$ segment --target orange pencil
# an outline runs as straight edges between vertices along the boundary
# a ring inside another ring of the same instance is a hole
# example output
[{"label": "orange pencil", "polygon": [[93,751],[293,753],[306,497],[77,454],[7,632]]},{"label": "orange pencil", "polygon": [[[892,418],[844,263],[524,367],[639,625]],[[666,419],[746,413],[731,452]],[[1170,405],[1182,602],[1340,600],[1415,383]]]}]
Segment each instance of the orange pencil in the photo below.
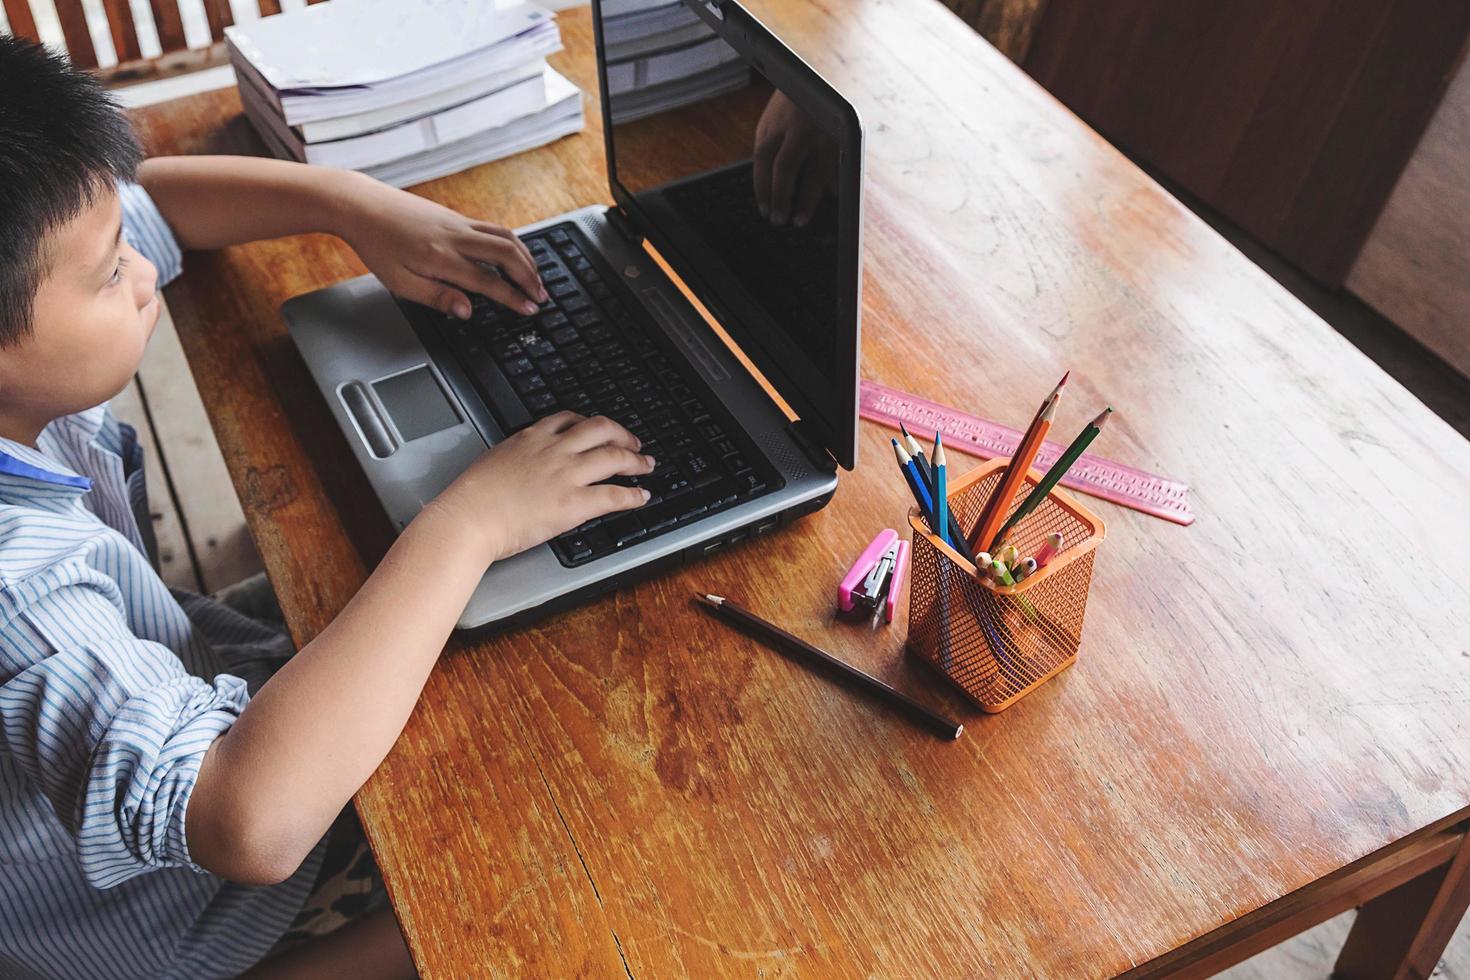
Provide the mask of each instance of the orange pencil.
[{"label": "orange pencil", "polygon": [[1070,374],[1069,370],[1043,403],[1031,423],[982,511],[969,539],[972,548],[979,548],[981,543],[989,543],[1005,519],[1007,511],[1042,445],[1049,431],[1061,393]]}]

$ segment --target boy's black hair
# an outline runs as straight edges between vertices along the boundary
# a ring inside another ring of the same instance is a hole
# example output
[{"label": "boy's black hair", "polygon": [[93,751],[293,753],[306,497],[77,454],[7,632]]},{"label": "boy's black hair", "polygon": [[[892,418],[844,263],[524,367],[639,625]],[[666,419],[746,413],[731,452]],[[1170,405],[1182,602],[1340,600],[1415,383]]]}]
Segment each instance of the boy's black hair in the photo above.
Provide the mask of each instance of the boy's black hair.
[{"label": "boy's black hair", "polygon": [[93,77],[71,68],[65,60],[35,43],[0,33],[0,348],[14,345],[29,334],[35,296],[47,272],[46,237],[74,217],[120,181],[132,179],[141,160],[141,150],[127,119]]}]

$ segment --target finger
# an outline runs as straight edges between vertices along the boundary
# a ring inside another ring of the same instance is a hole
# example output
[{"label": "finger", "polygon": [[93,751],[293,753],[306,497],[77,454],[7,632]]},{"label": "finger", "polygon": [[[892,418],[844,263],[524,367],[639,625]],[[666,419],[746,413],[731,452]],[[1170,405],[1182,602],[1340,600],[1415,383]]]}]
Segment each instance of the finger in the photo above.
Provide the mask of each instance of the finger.
[{"label": "finger", "polygon": [[826,188],[826,181],[813,160],[813,165],[806,167],[801,177],[793,210],[794,215],[793,222],[797,227],[805,227],[813,217],[821,201]]},{"label": "finger", "polygon": [[516,287],[496,273],[466,258],[460,258],[446,271],[445,278],[464,289],[478,293],[498,302],[510,309],[529,315],[534,315],[538,308],[537,303],[527,298]]},{"label": "finger", "polygon": [[772,162],[778,151],[782,141],[779,135],[763,139],[757,144],[753,159],[753,191],[761,217],[765,217],[769,214],[771,199],[771,180]]},{"label": "finger", "polygon": [[461,291],[450,284],[409,273],[409,279],[394,291],[405,298],[437,310],[444,314],[467,320],[471,314],[471,304],[469,298]]},{"label": "finger", "polygon": [[471,227],[483,233],[504,238],[516,246],[530,265],[535,268],[535,260],[526,244],[508,228],[489,222],[480,221],[472,223]]},{"label": "finger", "polygon": [[634,509],[642,506],[652,497],[648,489],[608,484],[600,484],[586,488],[584,492],[591,502],[591,509],[598,515]]},{"label": "finger", "polygon": [[635,476],[649,473],[655,468],[656,462],[652,457],[640,454],[624,447],[605,445],[581,453],[577,458],[577,477],[589,485],[616,476]]},{"label": "finger", "polygon": [[513,235],[502,236],[484,232],[476,232],[465,237],[460,244],[461,251],[466,257],[495,266],[527,296],[543,302],[547,296],[529,252]]},{"label": "finger", "polygon": [[571,451],[580,453],[601,446],[617,446],[636,453],[641,447],[641,443],[629,430],[606,416],[595,416],[586,419],[574,427],[567,435],[567,448]]},{"label": "finger", "polygon": [[773,225],[783,225],[790,214],[796,181],[801,165],[800,152],[797,146],[798,140],[789,139],[784,141],[772,164],[771,183],[770,220]]},{"label": "finger", "polygon": [[573,427],[586,421],[586,417],[569,410],[562,410],[537,421],[530,427],[543,430],[558,435]]}]

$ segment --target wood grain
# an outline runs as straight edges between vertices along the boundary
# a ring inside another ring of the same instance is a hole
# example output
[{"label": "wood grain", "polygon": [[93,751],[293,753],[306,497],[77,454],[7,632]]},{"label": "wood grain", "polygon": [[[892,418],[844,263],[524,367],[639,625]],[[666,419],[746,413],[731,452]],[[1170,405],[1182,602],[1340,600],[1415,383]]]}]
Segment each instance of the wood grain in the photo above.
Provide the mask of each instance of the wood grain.
[{"label": "wood grain", "polygon": [[71,64],[77,68],[86,69],[97,67],[98,60],[81,0],[55,0],[55,10],[63,35],[66,52]]},{"label": "wood grain", "polygon": [[178,5],[178,0],[149,0],[154,22],[160,42],[162,53],[166,54],[187,48],[187,41]]},{"label": "wood grain", "polygon": [[212,41],[219,42],[223,40],[223,29],[233,23],[233,16],[229,0],[203,0],[203,4],[210,35]]},{"label": "wood grain", "polygon": [[1011,60],[1019,64],[1024,63],[1037,28],[1042,19],[1048,0],[942,0],[948,7]]},{"label": "wood grain", "polygon": [[134,22],[131,8],[127,0],[102,0],[117,62],[124,63],[138,59],[141,55],[136,27]]},{"label": "wood grain", "polygon": [[3,0],[3,6],[10,32],[17,36],[39,42],[40,38],[30,6],[30,0]]},{"label": "wood grain", "polygon": [[1289,4],[1255,0],[1225,4],[1179,3],[1145,0],[1101,4],[1078,0],[1051,0],[1024,61],[1029,72],[1083,118],[1141,159],[1160,170],[1315,279],[1329,286],[1340,285],[1420,137],[1470,34],[1470,5],[1446,0],[1305,0]]},{"label": "wood grain", "polygon": [[[874,633],[833,617],[835,582],[876,530],[902,520],[907,492],[888,464],[886,429],[862,427],[860,460],[829,507],[790,529],[507,636],[451,643],[402,738],[357,801],[412,949],[425,976],[823,974],[1089,977],[1141,967],[1375,855],[1390,855],[1470,814],[1470,653],[1467,632],[1470,448],[1446,426],[938,4],[860,0],[840,6],[760,0],[751,9],[855,101],[867,127],[863,374],[1016,425],[1066,367],[1074,370],[1060,425],[1080,425],[1105,401],[1118,407],[1107,454],[1190,482],[1201,518],[1188,529],[1108,508],[1079,664],[1001,716],[985,718],[902,653],[902,625]],[[340,242],[313,236],[193,256],[167,297],[260,551],[299,641],[313,637],[349,599],[389,541],[389,530],[278,319],[285,298],[362,271]],[[586,134],[419,188],[420,194],[514,225],[608,198],[596,112]],[[945,746],[762,649],[691,607],[692,590],[713,588],[965,722],[966,737]],[[140,129],[155,152],[259,151],[230,91],[140,111]],[[593,92],[586,12],[561,15],[567,50],[554,63]],[[1382,568],[1385,542],[1418,563],[1412,576]]]},{"label": "wood grain", "polygon": [[196,558],[200,592],[215,593],[262,570],[261,562],[248,533],[243,513],[166,305],[138,370],[138,382],[150,410],[157,439],[164,452],[177,494],[178,513]]}]

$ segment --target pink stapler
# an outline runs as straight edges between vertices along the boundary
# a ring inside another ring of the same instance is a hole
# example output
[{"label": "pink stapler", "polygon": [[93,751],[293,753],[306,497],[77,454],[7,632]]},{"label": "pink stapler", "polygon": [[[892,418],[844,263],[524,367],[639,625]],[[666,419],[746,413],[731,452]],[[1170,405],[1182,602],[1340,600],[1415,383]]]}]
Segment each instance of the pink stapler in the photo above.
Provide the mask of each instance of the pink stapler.
[{"label": "pink stapler", "polygon": [[839,586],[839,606],[842,611],[849,612],[858,607],[874,609],[873,620],[875,627],[880,617],[886,622],[892,622],[907,576],[909,557],[909,542],[900,539],[896,531],[886,528],[873,539],[848,572]]}]

